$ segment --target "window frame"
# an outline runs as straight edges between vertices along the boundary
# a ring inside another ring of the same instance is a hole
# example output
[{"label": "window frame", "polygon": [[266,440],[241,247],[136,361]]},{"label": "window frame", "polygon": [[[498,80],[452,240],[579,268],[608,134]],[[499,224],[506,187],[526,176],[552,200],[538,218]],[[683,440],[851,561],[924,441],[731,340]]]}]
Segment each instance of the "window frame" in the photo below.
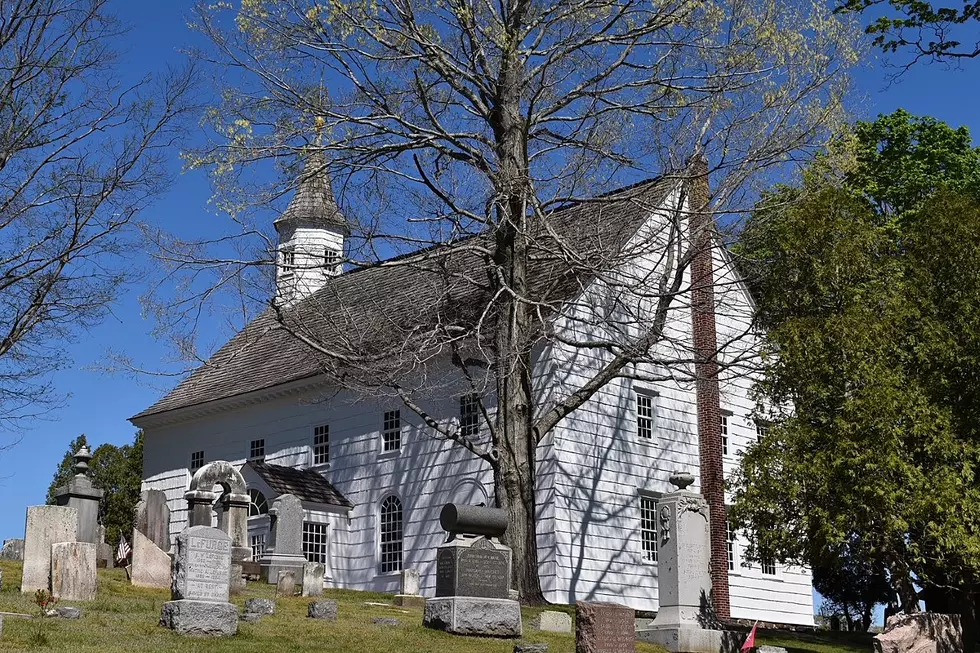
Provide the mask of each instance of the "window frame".
[{"label": "window frame", "polygon": [[732,525],[731,521],[726,519],[726,549],[728,564],[728,570],[729,574],[738,574],[739,568],[739,564],[737,534]]},{"label": "window frame", "polygon": [[476,393],[467,393],[460,396],[459,415],[459,433],[460,437],[469,438],[474,438],[479,436],[481,429],[482,409],[481,411],[480,396]]},{"label": "window frame", "polygon": [[[250,440],[247,460],[256,460],[260,461],[265,459],[265,438],[263,437],[254,440]],[[256,449],[260,450],[258,454],[256,454]]]},{"label": "window frame", "polygon": [[[319,563],[324,565],[325,575],[328,564],[329,556],[329,523],[320,521],[313,521],[304,519],[302,526],[301,543],[304,558],[309,562],[314,563]],[[314,541],[314,537],[322,538],[322,541]],[[308,556],[315,555],[317,559],[312,559]]]},{"label": "window frame", "polygon": [[[654,492],[640,489],[638,493],[638,504],[640,555],[641,563],[651,565],[659,565],[659,529],[658,522],[661,505],[662,493]],[[653,544],[652,557],[648,556],[650,552],[647,547],[647,534],[650,530],[644,527],[644,501],[649,501],[653,503],[652,516],[652,526]]]},{"label": "window frame", "polygon": [[[393,455],[401,451],[402,443],[403,426],[400,414],[400,408],[387,411],[383,411],[382,417],[381,440],[381,454]],[[390,438],[394,440],[395,446],[389,447]]]},{"label": "window frame", "polygon": [[[646,388],[633,388],[633,415],[635,422],[634,436],[637,441],[650,444],[655,444],[657,439],[659,416],[659,392]],[[646,407],[650,415],[641,415],[641,401],[650,404]],[[649,437],[642,434],[644,430],[649,430]]]},{"label": "window frame", "polygon": [[[190,457],[190,461],[188,469],[192,475],[206,464],[205,450],[191,452]],[[199,462],[198,459],[198,454],[199,456]]]},{"label": "window frame", "polygon": [[[395,493],[388,493],[378,502],[377,519],[377,572],[379,576],[387,576],[400,574],[404,568],[405,536],[404,530],[405,518],[405,512],[404,505],[400,498]],[[385,539],[387,535],[385,525],[386,506],[392,502],[397,504],[397,519],[395,529],[391,529],[397,533],[397,538]],[[386,545],[392,548],[386,551]],[[394,542],[395,546],[391,547]]]},{"label": "window frame", "polygon": [[719,412],[719,432],[722,456],[725,458],[734,458],[734,444],[732,438],[733,412],[722,408]]},{"label": "window frame", "polygon": [[328,246],[324,246],[323,261],[324,268],[328,274],[336,273],[342,261],[342,256],[340,252]]},{"label": "window frame", "polygon": [[297,267],[296,260],[297,251],[295,246],[290,245],[280,248],[280,258],[281,276],[284,278],[292,277],[295,273]]},{"label": "window frame", "polygon": [[268,532],[261,532],[259,533],[249,534],[249,547],[251,551],[251,559],[253,562],[259,560],[267,551],[267,540]]},{"label": "window frame", "polygon": [[[310,450],[311,467],[322,468],[330,467],[330,427],[329,423],[321,423],[312,425],[311,445]],[[323,459],[318,461],[319,450],[322,446],[323,450]],[[321,437],[324,439],[320,442],[316,441]]]},{"label": "window frame", "polygon": [[[778,567],[775,561],[771,559],[769,560],[760,560],[760,572],[763,577],[772,578],[779,578],[780,576]],[[773,571],[766,571],[767,568]]]}]

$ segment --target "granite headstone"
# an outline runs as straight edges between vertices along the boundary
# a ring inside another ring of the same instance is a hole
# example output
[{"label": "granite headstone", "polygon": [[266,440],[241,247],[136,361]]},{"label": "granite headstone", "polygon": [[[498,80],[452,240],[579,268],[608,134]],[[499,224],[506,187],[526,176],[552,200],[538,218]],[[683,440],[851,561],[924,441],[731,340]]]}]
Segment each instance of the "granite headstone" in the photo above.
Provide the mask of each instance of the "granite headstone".
[{"label": "granite headstone", "polygon": [[49,590],[51,586],[51,546],[57,542],[75,542],[78,524],[78,513],[76,508],[67,506],[56,506],[45,505],[27,507],[25,535],[23,572],[21,587],[22,593],[34,594],[39,589]]},{"label": "granite headstone", "polygon": [[323,595],[325,569],[325,565],[321,563],[307,563],[304,567],[302,581],[302,595],[306,597],[316,597]]},{"label": "granite headstone", "polygon": [[59,542],[51,545],[51,594],[62,600],[77,601],[90,601],[96,599],[97,573],[97,544],[85,542]]},{"label": "granite headstone", "polygon": [[172,576],[172,601],[164,604],[160,621],[162,625],[185,635],[225,636],[237,633],[239,617],[237,606],[228,602],[232,559],[231,537],[220,530],[206,526],[194,526],[184,530],[177,537]]},{"label": "granite headstone", "polygon": [[578,601],[576,605],[576,653],[636,653],[635,625],[635,611],[627,606],[610,603]]}]

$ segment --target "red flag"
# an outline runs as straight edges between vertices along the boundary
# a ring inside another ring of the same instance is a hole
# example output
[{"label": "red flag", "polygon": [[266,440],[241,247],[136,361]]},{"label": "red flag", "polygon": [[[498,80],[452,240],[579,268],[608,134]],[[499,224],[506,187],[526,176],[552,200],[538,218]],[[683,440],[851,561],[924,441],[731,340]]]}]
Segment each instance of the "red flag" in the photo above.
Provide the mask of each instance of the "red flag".
[{"label": "red flag", "polygon": [[755,646],[755,638],[757,627],[758,621],[753,626],[745,641],[742,646],[740,650],[743,652],[747,651],[751,651]]}]

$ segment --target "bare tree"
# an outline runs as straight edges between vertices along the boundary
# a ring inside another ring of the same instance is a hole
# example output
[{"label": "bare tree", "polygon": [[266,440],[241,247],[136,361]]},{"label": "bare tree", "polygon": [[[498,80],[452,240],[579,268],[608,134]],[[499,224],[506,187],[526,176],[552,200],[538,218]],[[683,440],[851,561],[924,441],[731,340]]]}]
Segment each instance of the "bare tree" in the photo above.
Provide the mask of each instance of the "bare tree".
[{"label": "bare tree", "polygon": [[[328,174],[337,182],[353,235],[348,264],[361,269],[341,275],[304,302],[276,302],[233,342],[236,349],[274,329],[286,329],[333,382],[361,391],[398,395],[439,436],[484,459],[493,471],[496,501],[509,515],[508,543],[514,548],[515,581],[524,601],[541,601],[535,530],[536,452],[558,423],[618,378],[693,379],[715,352],[699,350],[678,325],[690,323],[692,310],[724,306],[721,290],[733,280],[695,271],[692,296],[692,261],[724,239],[713,237],[714,222],[732,227],[753,196],[755,182],[825,142],[843,119],[844,69],[857,59],[855,26],[815,4],[786,0],[721,2],[606,0],[570,2],[452,0],[436,3],[401,0],[367,3],[251,0],[235,13],[201,6],[196,20],[215,48],[198,56],[216,65],[228,87],[211,116],[217,138],[191,164],[211,167],[234,229],[207,243],[162,242],[162,254],[188,293],[169,308],[173,326],[186,325],[224,290],[234,291],[239,307],[269,304],[276,243],[259,221],[290,185],[258,186],[249,172],[279,161],[286,180]],[[482,397],[482,429],[428,415],[423,398],[441,384]],[[719,331],[718,348],[736,342],[749,328]],[[734,346],[727,365],[742,357]],[[365,289],[385,283],[380,295]]]},{"label": "bare tree", "polygon": [[169,151],[178,135],[178,118],[189,109],[190,71],[172,72],[157,83],[148,78],[136,84],[123,85],[114,73],[116,60],[112,45],[124,31],[106,7],[106,0],[0,0],[0,306],[0,422],[9,425],[15,420],[50,408],[59,398],[50,385],[50,373],[65,364],[64,343],[103,318],[128,274],[122,262],[132,244],[129,227],[140,210],[166,187]]}]

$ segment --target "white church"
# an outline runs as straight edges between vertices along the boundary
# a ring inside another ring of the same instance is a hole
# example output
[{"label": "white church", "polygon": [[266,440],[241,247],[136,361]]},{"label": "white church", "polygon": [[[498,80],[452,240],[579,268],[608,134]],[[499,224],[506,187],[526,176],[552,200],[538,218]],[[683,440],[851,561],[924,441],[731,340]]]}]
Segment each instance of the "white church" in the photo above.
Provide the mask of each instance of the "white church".
[{"label": "white church", "polygon": [[[195,470],[212,461],[225,459],[241,469],[252,497],[248,534],[255,559],[263,553],[269,527],[268,508],[279,494],[294,493],[304,504],[303,549],[308,560],[325,563],[327,587],[397,592],[402,568],[420,569],[423,595],[435,595],[435,549],[445,538],[437,519],[447,501],[493,504],[493,476],[488,464],[436,433],[395,397],[361,395],[333,385],[305,344],[280,327],[272,310],[267,310],[157,403],[130,419],[144,431],[144,489],[163,489],[170,503],[172,536],[188,525],[184,493]],[[558,424],[537,447],[538,544],[541,580],[546,599],[554,603],[594,600],[621,603],[638,610],[658,610],[657,497],[672,489],[666,479],[675,470],[691,471],[699,478],[694,487],[723,508],[725,498],[720,481],[709,487],[700,478],[727,476],[738,463],[740,451],[763,434],[766,425],[755,420],[751,375],[719,373],[712,392],[688,377],[637,370],[616,378]],[[320,323],[322,341],[347,339],[396,313],[404,315],[418,303],[424,272],[409,265],[344,270],[345,240],[351,234],[324,172],[305,173],[287,210],[274,222],[279,236],[278,293],[287,304],[344,302],[343,317]],[[599,203],[581,202],[556,211],[551,222],[584,242],[624,250],[640,242],[651,244],[611,273],[643,296],[642,287],[664,254],[657,234],[663,234],[666,211],[685,197],[677,180],[658,179],[629,187]],[[812,581],[807,569],[744,562],[742,536],[718,523],[712,544],[713,568],[728,584],[712,578],[720,616],[799,625],[813,625]],[[744,333],[750,321],[752,301],[721,247],[708,257],[716,288],[708,335],[720,343]],[[450,428],[483,430],[473,394],[447,378],[455,373],[437,361],[428,370],[435,390],[420,401],[429,417]],[[544,392],[560,393],[573,380],[589,377],[602,363],[601,353],[572,352],[558,337],[535,358]],[[665,345],[695,341],[706,323],[695,318],[690,297],[669,313]],[[595,307],[592,286],[562,288],[568,303]],[[554,331],[575,328],[558,317]],[[430,260],[432,251],[422,251],[417,260]]]}]

